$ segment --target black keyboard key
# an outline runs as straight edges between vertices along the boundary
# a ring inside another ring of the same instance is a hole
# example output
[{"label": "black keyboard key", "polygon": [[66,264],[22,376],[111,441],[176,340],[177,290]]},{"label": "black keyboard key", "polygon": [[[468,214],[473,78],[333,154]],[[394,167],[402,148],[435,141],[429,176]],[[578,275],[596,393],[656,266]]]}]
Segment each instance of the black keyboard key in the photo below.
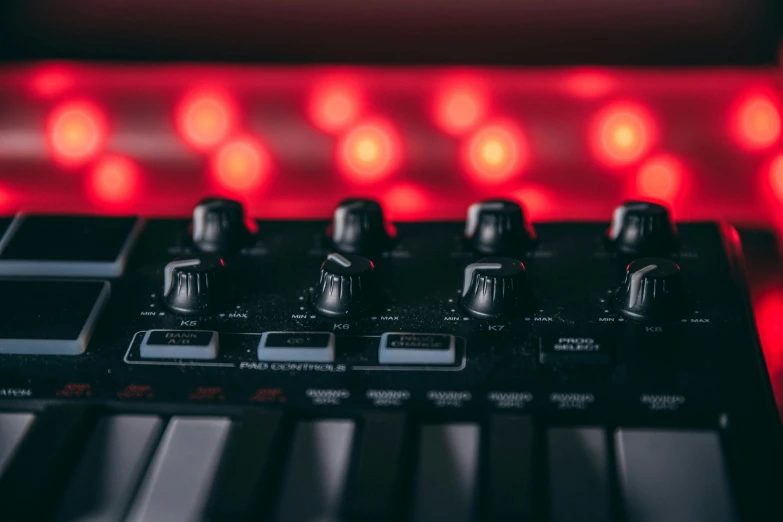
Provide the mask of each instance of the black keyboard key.
[{"label": "black keyboard key", "polygon": [[537,465],[534,461],[536,440],[534,425],[530,417],[513,415],[495,415],[490,421],[483,443],[483,459],[482,468],[484,480],[481,485],[483,498],[481,519],[490,522],[528,521],[534,518],[537,479],[533,473]]},{"label": "black keyboard key", "polygon": [[258,520],[269,515],[277,495],[285,447],[290,437],[290,423],[279,410],[246,410],[239,425],[229,440],[223,463],[210,500],[209,513],[211,522]]},{"label": "black keyboard key", "polygon": [[351,469],[349,475],[344,518],[347,522],[388,522],[398,520],[405,508],[403,500],[405,495],[403,489],[410,481],[411,437],[405,415],[401,413],[370,413],[365,416],[354,439],[354,446]]},{"label": "black keyboard key", "polygon": [[41,522],[48,519],[64,491],[65,485],[80,456],[97,418],[97,409],[81,405],[51,406],[38,416],[17,448],[0,479],[0,508],[4,522]]}]

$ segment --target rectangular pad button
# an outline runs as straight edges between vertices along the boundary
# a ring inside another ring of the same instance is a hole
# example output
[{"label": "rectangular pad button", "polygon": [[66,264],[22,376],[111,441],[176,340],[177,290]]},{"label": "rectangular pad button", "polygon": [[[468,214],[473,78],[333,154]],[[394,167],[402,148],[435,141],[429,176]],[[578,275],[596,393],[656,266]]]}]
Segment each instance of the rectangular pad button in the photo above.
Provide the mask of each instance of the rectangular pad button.
[{"label": "rectangular pad button", "polygon": [[98,277],[119,277],[123,274],[129,253],[142,227],[142,221],[135,217],[62,216],[46,215],[18,215],[7,229],[0,241],[0,275],[21,276]]},{"label": "rectangular pad button", "polygon": [[335,335],[329,332],[264,332],[258,346],[258,360],[263,361],[310,362],[333,362],[335,357]]},{"label": "rectangular pad button", "polygon": [[379,347],[379,364],[429,364],[446,365],[455,363],[455,336],[444,334],[410,333],[400,332],[389,332],[382,334]]},{"label": "rectangular pad button", "polygon": [[142,358],[179,359],[195,359],[209,360],[217,358],[219,338],[218,333],[214,331],[188,330],[150,330],[145,334],[140,347],[140,354]]},{"label": "rectangular pad button", "polygon": [[623,493],[627,522],[734,522],[738,520],[735,512],[718,434],[710,431],[680,431],[621,429],[616,432],[616,447],[621,489]]},{"label": "rectangular pad button", "polygon": [[0,317],[5,318],[0,325],[0,353],[13,354],[57,355],[75,355],[83,353],[86,349],[98,318],[109,298],[110,286],[106,281],[8,281],[0,281]]},{"label": "rectangular pad button", "polygon": [[6,463],[13,453],[34,419],[34,415],[29,413],[0,413],[0,474],[1,476]]}]

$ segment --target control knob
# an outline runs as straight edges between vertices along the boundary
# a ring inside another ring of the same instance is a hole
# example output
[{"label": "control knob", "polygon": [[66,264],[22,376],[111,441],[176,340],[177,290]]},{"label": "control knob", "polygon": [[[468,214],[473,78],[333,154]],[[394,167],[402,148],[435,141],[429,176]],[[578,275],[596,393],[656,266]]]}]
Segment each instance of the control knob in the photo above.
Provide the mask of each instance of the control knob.
[{"label": "control knob", "polygon": [[535,241],[535,233],[526,221],[523,208],[516,202],[500,199],[494,199],[474,204],[469,207],[466,221],[465,236],[475,251],[487,255],[518,255],[531,248]]},{"label": "control knob", "polygon": [[525,289],[525,266],[517,260],[505,257],[489,257],[469,265],[465,268],[461,304],[465,311],[472,316],[482,319],[494,319],[512,313],[519,308],[524,297]]},{"label": "control knob", "polygon": [[338,252],[351,254],[372,255],[381,252],[390,245],[393,234],[392,230],[385,220],[382,206],[376,200],[353,198],[342,201],[335,210],[330,231],[331,239],[334,247]]},{"label": "control knob", "polygon": [[226,291],[224,261],[216,255],[206,255],[193,258],[175,260],[167,264],[164,269],[163,301],[166,307],[177,313],[188,315],[205,314],[211,313],[220,308],[224,301]]},{"label": "control knob", "polygon": [[672,261],[660,258],[645,258],[634,261],[628,265],[623,285],[619,288],[615,295],[615,306],[619,313],[628,318],[640,321],[650,321],[671,319],[681,314],[685,297],[680,267]]},{"label": "control knob", "polygon": [[321,267],[320,280],[314,292],[312,303],[314,308],[319,314],[329,317],[341,317],[358,314],[370,308],[374,295],[374,265],[371,260],[357,255],[333,253],[328,255]]},{"label": "control knob", "polygon": [[249,244],[253,234],[248,227],[244,207],[240,202],[223,198],[212,197],[204,199],[195,207],[192,220],[192,237],[194,244],[203,252],[229,252],[237,250]]},{"label": "control knob", "polygon": [[631,201],[623,204],[615,210],[608,236],[615,250],[621,253],[636,255],[665,255],[677,249],[678,242],[676,229],[672,222],[668,209],[661,205],[649,202]]}]

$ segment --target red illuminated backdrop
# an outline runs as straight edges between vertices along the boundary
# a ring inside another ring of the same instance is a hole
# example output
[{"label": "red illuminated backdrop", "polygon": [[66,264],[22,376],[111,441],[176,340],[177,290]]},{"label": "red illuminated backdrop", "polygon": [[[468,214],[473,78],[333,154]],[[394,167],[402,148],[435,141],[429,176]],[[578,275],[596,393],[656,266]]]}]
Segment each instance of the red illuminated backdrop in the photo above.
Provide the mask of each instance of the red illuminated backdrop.
[{"label": "red illuminated backdrop", "polygon": [[[728,219],[734,222],[780,227],[783,222],[783,150],[780,70],[774,69],[722,69],[680,70],[393,68],[386,69],[318,67],[272,68],[225,66],[92,66],[61,62],[0,68],[0,213],[9,214],[21,209],[69,212],[139,213],[149,215],[186,215],[199,197],[217,192],[244,200],[252,214],[261,217],[324,217],[343,196],[368,195],[381,199],[393,220],[461,218],[467,206],[478,199],[500,195],[521,200],[534,220],[607,219],[613,207],[624,198],[643,197],[667,201],[679,219]],[[783,382],[783,283],[775,282],[756,289],[756,310],[770,369]],[[783,386],[776,390],[783,404]]]}]

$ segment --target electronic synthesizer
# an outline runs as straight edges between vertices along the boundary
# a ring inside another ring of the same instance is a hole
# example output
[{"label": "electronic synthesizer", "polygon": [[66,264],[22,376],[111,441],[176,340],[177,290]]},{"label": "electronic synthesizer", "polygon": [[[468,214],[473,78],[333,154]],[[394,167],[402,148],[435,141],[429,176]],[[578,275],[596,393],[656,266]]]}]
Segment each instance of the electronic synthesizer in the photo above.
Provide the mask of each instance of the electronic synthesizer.
[{"label": "electronic synthesizer", "polygon": [[508,522],[512,521],[721,522],[782,520],[783,439],[749,304],[741,249],[735,230],[719,223],[675,223],[664,206],[638,201],[624,203],[604,222],[528,223],[520,205],[500,198],[471,205],[463,222],[389,223],[376,201],[349,198],[338,205],[330,221],[251,221],[237,201],[209,197],[196,205],[191,219],[143,219],[134,217],[21,215],[0,220],[0,521],[183,521]]}]

